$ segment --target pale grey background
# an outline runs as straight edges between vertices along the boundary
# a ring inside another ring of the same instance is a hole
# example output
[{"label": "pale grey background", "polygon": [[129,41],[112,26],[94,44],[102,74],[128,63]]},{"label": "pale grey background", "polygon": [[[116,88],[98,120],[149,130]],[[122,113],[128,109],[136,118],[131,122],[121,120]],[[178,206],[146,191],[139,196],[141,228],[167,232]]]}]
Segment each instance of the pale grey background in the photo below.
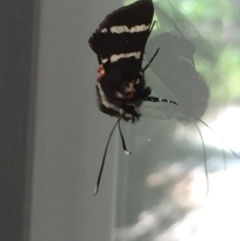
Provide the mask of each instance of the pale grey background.
[{"label": "pale grey background", "polygon": [[32,46],[33,36],[37,30],[38,23],[33,22],[35,13],[37,18],[37,11],[35,11],[35,6],[37,9],[38,2],[29,0],[0,1],[0,31],[1,35],[0,40],[0,240],[12,241],[16,240],[20,241],[24,240],[28,240],[29,222],[30,202],[32,154],[32,140],[33,128],[35,80],[34,71],[35,67],[35,58],[32,59],[37,46],[37,42]]}]

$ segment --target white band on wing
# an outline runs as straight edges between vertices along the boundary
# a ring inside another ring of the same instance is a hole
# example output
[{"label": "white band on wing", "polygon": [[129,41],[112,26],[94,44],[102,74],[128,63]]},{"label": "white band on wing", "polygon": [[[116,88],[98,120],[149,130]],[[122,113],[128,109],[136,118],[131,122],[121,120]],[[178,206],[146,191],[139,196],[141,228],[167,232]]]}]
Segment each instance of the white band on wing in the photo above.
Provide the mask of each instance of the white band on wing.
[{"label": "white band on wing", "polygon": [[111,63],[116,62],[120,59],[122,58],[126,58],[135,57],[136,59],[140,59],[141,55],[141,51],[137,51],[139,52],[125,53],[124,53],[116,55],[111,55],[110,60]]},{"label": "white band on wing", "polygon": [[112,104],[108,101],[104,92],[101,87],[101,84],[99,83],[97,83],[97,86],[98,88],[101,101],[102,104],[107,108],[113,109],[115,111],[119,112],[119,108],[116,106]]},{"label": "white band on wing", "polygon": [[127,33],[125,32],[130,33],[139,32],[143,32],[147,30],[148,30],[150,25],[146,25],[142,24],[143,25],[137,25],[130,28],[129,29],[126,25],[118,26],[114,26],[110,28],[111,33],[118,33],[116,34]]},{"label": "white band on wing", "polygon": [[108,60],[108,58],[102,59],[101,57],[101,60],[103,64],[107,62]]}]

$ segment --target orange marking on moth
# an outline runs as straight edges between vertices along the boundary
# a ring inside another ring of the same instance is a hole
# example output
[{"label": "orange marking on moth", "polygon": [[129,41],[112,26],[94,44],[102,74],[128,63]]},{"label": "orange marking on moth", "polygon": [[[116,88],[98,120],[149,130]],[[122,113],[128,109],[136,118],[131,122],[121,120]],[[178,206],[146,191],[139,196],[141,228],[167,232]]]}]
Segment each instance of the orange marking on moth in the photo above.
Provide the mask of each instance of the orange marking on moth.
[{"label": "orange marking on moth", "polygon": [[127,97],[125,98],[130,99],[134,97],[135,88],[134,90],[135,83],[135,80],[133,80],[129,85],[128,89],[130,90],[130,93],[125,96]]},{"label": "orange marking on moth", "polygon": [[101,80],[105,75],[105,70],[103,65],[100,65],[98,68],[97,72],[99,73],[97,78],[97,82],[100,82]]}]

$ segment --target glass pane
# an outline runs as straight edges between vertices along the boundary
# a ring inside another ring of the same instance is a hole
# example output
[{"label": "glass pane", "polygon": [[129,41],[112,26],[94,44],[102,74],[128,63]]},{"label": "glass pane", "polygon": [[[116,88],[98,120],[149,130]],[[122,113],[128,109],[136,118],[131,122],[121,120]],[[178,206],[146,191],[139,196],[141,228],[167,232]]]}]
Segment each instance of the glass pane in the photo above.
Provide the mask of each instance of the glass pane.
[{"label": "glass pane", "polygon": [[179,240],[239,240],[240,234],[238,227],[240,210],[238,204],[240,200],[238,189],[240,164],[239,155],[240,89],[239,85],[240,69],[240,61],[239,2],[220,1],[195,1],[183,0],[181,1],[155,1],[155,20],[158,21],[147,44],[147,61],[151,58],[155,50],[160,46],[160,51],[151,65],[151,69],[147,73],[146,78],[156,96],[176,100],[179,104],[178,108],[167,103],[157,104],[147,103],[142,108],[143,116],[138,124],[134,125],[124,124],[125,136],[128,147],[133,153],[130,157],[120,153],[115,226],[113,234],[113,240],[129,241],[134,240],[174,241]]}]

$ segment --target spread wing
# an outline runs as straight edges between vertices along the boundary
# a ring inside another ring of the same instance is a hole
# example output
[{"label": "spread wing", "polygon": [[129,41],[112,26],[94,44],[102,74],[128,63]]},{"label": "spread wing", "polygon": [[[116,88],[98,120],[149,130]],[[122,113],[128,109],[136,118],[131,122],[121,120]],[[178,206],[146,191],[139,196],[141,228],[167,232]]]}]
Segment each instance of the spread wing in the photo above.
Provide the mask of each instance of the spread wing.
[{"label": "spread wing", "polygon": [[141,0],[127,6],[122,7],[107,16],[90,38],[89,41],[90,46],[98,57],[99,64],[103,64],[106,74],[111,71],[121,74],[122,77],[129,78],[137,77],[141,68],[142,61],[145,47],[148,38],[151,30],[151,26],[154,10],[153,5],[151,0]]}]

